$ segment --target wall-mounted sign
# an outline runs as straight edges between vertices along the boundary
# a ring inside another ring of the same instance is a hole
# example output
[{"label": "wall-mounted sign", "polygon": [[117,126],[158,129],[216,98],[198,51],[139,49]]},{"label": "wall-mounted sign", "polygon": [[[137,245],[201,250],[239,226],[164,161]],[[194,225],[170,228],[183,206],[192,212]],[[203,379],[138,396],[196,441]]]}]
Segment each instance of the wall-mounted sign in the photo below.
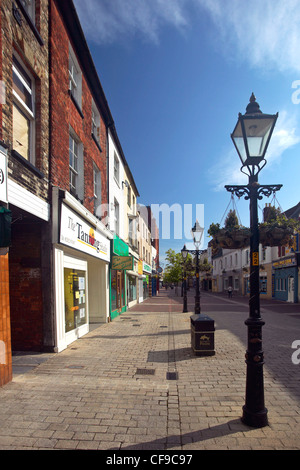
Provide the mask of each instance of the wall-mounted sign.
[{"label": "wall-mounted sign", "polygon": [[290,258],[279,260],[273,263],[272,267],[276,269],[277,268],[282,268],[292,266],[296,266],[297,262],[296,258],[292,257],[293,258]]},{"label": "wall-mounted sign", "polygon": [[8,202],[7,195],[7,155],[0,150],[0,201],[6,202],[7,203]]},{"label": "wall-mounted sign", "polygon": [[119,256],[113,255],[112,258],[112,269],[119,270],[133,270],[133,260],[134,260],[132,256]]},{"label": "wall-mounted sign", "polygon": [[85,253],[108,262],[110,261],[110,241],[95,228],[90,225],[77,214],[64,204],[62,204],[61,211],[60,242],[66,245]]},{"label": "wall-mounted sign", "polygon": [[151,274],[152,272],[152,270],[150,266],[144,262],[143,263],[143,271],[148,273]]}]

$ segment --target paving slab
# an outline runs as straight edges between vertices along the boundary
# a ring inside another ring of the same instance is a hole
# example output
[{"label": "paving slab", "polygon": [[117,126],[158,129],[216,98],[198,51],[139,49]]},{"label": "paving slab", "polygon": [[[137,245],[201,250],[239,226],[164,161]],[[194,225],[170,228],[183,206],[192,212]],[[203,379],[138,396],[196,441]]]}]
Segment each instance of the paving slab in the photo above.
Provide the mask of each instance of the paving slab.
[{"label": "paving slab", "polygon": [[[229,299],[222,295],[201,292],[201,311],[215,320],[215,356],[196,357],[191,348],[190,317],[193,313],[194,295],[190,290],[188,299],[189,313],[182,313],[182,298],[169,290],[133,307],[110,323],[100,325],[58,354],[38,355],[24,355],[19,362],[16,354],[13,363],[13,381],[0,388],[0,449],[78,449],[112,451],[148,451],[245,450],[300,450],[300,365],[292,364],[292,341],[300,339],[300,322],[297,307],[271,301],[262,302],[263,319],[267,322],[263,329],[263,342],[265,354],[265,400],[268,411],[269,425],[260,429],[249,428],[240,421],[244,402],[246,371],[245,365],[246,329],[244,322],[248,315],[248,302],[246,298]],[[20,369],[22,361],[24,369]]]}]

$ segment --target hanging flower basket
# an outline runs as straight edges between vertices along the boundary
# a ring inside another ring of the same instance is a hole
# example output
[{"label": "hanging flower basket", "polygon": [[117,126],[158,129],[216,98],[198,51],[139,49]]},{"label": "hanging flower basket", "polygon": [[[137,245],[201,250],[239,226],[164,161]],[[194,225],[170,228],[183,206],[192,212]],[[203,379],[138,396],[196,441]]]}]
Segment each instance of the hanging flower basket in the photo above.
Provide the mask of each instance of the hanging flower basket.
[{"label": "hanging flower basket", "polygon": [[224,228],[220,228],[220,224],[216,224],[212,223],[209,228],[208,232],[212,237],[212,243],[213,247],[217,248],[232,249],[240,249],[245,247],[249,245],[250,241],[250,237],[251,233],[249,229],[238,224],[238,220],[236,216],[235,211],[229,211],[228,215],[226,219]]},{"label": "hanging flower basket", "polygon": [[286,224],[279,225],[273,224],[268,224],[262,223],[259,228],[260,242],[263,246],[292,246],[294,242],[294,228]]},{"label": "hanging flower basket", "polygon": [[250,230],[246,228],[235,229],[229,230],[224,228],[219,230],[219,231],[213,238],[215,244],[222,248],[229,249],[239,249],[249,245],[250,241]]}]

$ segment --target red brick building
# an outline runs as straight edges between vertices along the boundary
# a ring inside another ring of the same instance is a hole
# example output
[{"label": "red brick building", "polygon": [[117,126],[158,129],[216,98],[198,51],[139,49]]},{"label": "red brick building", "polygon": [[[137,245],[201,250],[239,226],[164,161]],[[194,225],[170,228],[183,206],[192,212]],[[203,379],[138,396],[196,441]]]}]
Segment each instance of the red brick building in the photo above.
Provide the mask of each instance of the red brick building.
[{"label": "red brick building", "polygon": [[60,351],[79,337],[88,332],[90,323],[99,323],[108,321],[109,304],[109,281],[110,243],[112,234],[101,220],[103,206],[107,208],[108,198],[107,137],[108,127],[115,133],[113,120],[73,3],[50,0],[50,127],[51,131],[50,146],[50,177],[52,188],[52,232],[53,278],[55,337],[55,350]]},{"label": "red brick building", "polygon": [[1,106],[0,152],[2,177],[0,196],[1,211],[9,207],[12,219],[11,230],[11,240],[9,248],[2,246],[0,258],[1,268],[1,283],[0,292],[4,307],[0,313],[0,343],[6,355],[5,364],[0,364],[0,385],[11,380],[11,350],[41,350],[45,342],[48,313],[47,290],[42,289],[48,271],[49,280],[50,268],[45,249],[50,212],[49,199],[49,163],[48,159],[49,139],[48,116],[49,112],[48,49],[48,0],[29,0],[2,0],[0,6],[1,25],[0,36],[0,56],[1,78],[5,88],[5,100]]}]

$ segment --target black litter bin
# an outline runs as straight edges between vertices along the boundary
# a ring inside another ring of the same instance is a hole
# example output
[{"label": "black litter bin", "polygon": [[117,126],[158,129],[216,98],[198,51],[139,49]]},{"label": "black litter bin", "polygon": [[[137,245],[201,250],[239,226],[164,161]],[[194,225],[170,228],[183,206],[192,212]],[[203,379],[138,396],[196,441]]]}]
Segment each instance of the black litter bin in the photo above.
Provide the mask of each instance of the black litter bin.
[{"label": "black litter bin", "polygon": [[214,343],[214,333],[215,331],[214,320],[207,316],[200,314],[190,316],[191,322],[191,345],[194,353],[198,356],[210,356],[215,354]]}]

